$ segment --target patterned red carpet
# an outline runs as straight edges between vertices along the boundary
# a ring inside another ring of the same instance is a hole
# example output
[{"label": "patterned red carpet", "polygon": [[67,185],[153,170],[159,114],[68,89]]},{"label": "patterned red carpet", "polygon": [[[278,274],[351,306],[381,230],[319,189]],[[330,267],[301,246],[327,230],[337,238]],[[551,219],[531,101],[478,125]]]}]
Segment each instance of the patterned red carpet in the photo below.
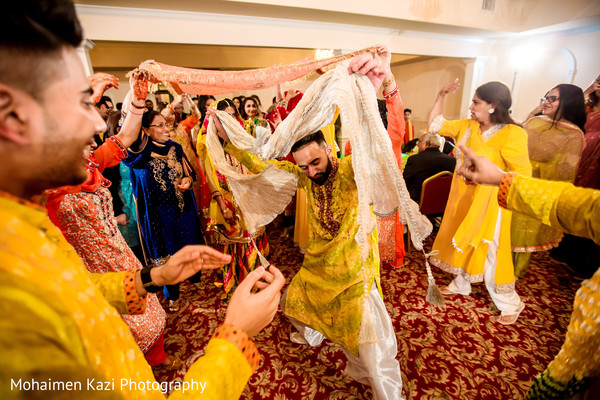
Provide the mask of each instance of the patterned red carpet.
[{"label": "patterned red carpet", "polygon": [[[504,326],[493,321],[498,312],[491,302],[483,283],[474,285],[474,290],[470,297],[459,296],[447,297],[444,308],[436,308],[425,301],[427,282],[422,255],[414,251],[405,257],[405,267],[397,269],[382,265],[381,278],[385,303],[393,321],[398,343],[398,356],[403,376],[403,392],[407,399],[522,399],[535,375],[544,370],[561,346],[572,309],[573,296],[580,284],[563,266],[542,253],[534,255],[529,274],[517,282],[517,289],[527,307],[513,326]],[[261,364],[248,383],[241,399],[372,399],[372,393],[369,387],[353,381],[343,373],[347,361],[339,347],[329,341],[316,348],[289,342],[291,326],[279,312],[271,325],[254,339],[262,357]],[[179,371],[155,370],[158,381],[180,380],[189,366],[200,356],[211,334],[224,319],[225,306],[220,299],[220,291],[213,285],[214,273],[206,273],[199,284],[183,284],[181,290],[183,302],[179,312],[168,313],[165,340],[166,351],[185,362]],[[271,261],[281,269],[289,281],[301,265],[302,256],[293,246],[292,239],[279,237],[280,230],[269,226],[269,238],[272,250]],[[433,270],[439,286],[447,285],[451,276]]]}]

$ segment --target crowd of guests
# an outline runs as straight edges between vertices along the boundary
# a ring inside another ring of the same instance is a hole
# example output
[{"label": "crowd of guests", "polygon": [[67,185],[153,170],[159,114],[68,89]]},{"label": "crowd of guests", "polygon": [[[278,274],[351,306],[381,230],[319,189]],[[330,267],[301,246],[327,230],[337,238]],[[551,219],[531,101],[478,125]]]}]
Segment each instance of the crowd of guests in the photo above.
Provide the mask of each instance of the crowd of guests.
[{"label": "crowd of guests", "polygon": [[[212,398],[238,398],[260,358],[250,338],[270,322],[277,309],[285,279],[274,265],[266,268],[270,249],[264,227],[251,233],[228,180],[207,148],[208,131],[215,129],[228,166],[241,175],[262,173],[268,164],[233,146],[230,137],[240,130],[263,144],[303,99],[300,91],[278,89],[272,105],[263,113],[259,96],[221,98],[183,95],[168,104],[156,105],[148,96],[148,77],[133,72],[128,94],[116,112],[107,90],[119,84],[115,77],[100,73],[86,80],[74,49],[83,37],[71,2],[56,0],[60,7],[29,6],[13,11],[18,44],[2,44],[0,51],[25,65],[50,69],[61,63],[64,72],[33,83],[7,68],[1,68],[0,107],[13,109],[1,115],[2,157],[23,176],[2,176],[0,219],[4,224],[6,264],[0,267],[6,292],[19,293],[10,299],[10,314],[3,314],[11,356],[1,361],[2,373],[49,379],[96,377],[153,380],[147,365],[171,368],[181,365],[163,349],[166,314],[156,293],[163,295],[171,312],[179,311],[179,283],[199,281],[202,270],[219,268],[223,299],[229,300],[226,318],[207,346],[206,355],[193,364],[185,378],[211,381]],[[426,133],[415,132],[390,69],[391,53],[381,45],[374,55],[367,53],[352,60],[348,72],[366,75],[377,91],[382,86],[381,114],[398,168],[403,174],[411,200],[419,203],[423,181],[441,171],[454,172],[449,197],[429,262],[455,277],[440,293],[444,295],[471,295],[471,285],[483,281],[500,314],[493,319],[503,325],[515,324],[526,305],[515,289],[516,278],[526,274],[532,253],[558,247],[564,231],[598,242],[600,171],[600,76],[586,90],[564,83],[551,88],[522,125],[510,116],[512,101],[509,89],[501,82],[488,82],[474,91],[468,120],[446,120],[443,116],[444,98],[458,89],[458,80],[445,84],[434,101]],[[335,149],[337,112],[331,124],[296,141],[288,155],[268,163],[297,177],[299,197],[285,212],[287,227],[295,210],[308,220],[305,235],[310,234],[303,266],[283,296],[282,309],[296,329],[290,340],[315,346],[327,338],[341,344],[348,359],[347,374],[370,385],[377,399],[402,399],[402,384],[394,331],[379,290],[379,265],[404,268],[404,230],[399,213],[376,218],[377,230],[369,237],[369,254],[364,263],[354,238],[358,233],[358,195],[349,145],[343,158]],[[599,272],[578,292],[564,347],[527,393],[529,399],[582,391],[599,372]],[[74,110],[24,94],[33,87],[38,92],[54,91],[78,106],[78,113],[66,115]],[[55,120],[21,129],[11,128],[32,119],[23,108],[45,113],[52,106],[53,118],[64,118],[62,132]],[[46,159],[49,131],[59,135],[61,157]],[[20,145],[37,158],[19,156]],[[419,153],[404,157],[411,142]],[[45,209],[33,203],[42,193]],[[36,304],[53,310],[39,315]],[[529,177],[564,183],[548,184]],[[45,212],[58,230],[48,224]],[[65,26],[56,30],[56,19]]]}]

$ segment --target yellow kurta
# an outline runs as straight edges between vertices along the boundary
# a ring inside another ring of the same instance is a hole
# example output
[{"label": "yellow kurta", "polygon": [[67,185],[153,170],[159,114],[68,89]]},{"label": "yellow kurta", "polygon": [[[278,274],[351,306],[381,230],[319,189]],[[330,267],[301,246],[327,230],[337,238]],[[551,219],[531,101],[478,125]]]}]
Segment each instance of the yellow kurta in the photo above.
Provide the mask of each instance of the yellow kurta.
[{"label": "yellow kurta", "polygon": [[[537,376],[532,387],[525,399],[562,398],[556,393],[567,393],[567,389],[574,389],[586,378],[594,377],[600,375],[600,269],[588,280],[584,280],[576,295],[571,318],[564,343],[560,351],[543,374]],[[507,198],[507,205],[510,210],[517,211],[562,231],[575,235],[590,238],[600,245],[600,191],[576,187],[569,183],[561,182],[550,182],[516,176],[511,184]]]},{"label": "yellow kurta", "polygon": [[[496,197],[498,191],[497,187],[466,185],[462,177],[457,176],[455,171],[452,184],[442,223],[433,246],[433,250],[438,250],[440,254],[432,258],[432,263],[445,271],[462,276],[470,282],[479,282],[483,280],[483,270],[489,246],[493,239],[499,212],[501,216],[501,222],[495,277],[498,292],[507,292],[514,289],[514,273],[511,255],[510,240],[511,212],[499,208]],[[531,176],[531,165],[529,161],[527,149],[527,133],[521,128],[512,124],[504,126],[491,136],[492,128],[482,135],[478,123],[470,119],[445,121],[438,135],[457,137],[457,143],[463,144],[479,155],[484,155],[504,171],[516,172],[526,176]],[[462,161],[459,149],[455,150],[457,161],[457,169]]]},{"label": "yellow kurta", "polygon": [[[325,193],[327,184],[320,186],[314,184],[302,171],[298,166],[286,161],[273,161],[269,162],[278,168],[294,174],[298,177],[298,186],[306,191],[307,200],[309,233],[307,249],[302,267],[293,279],[288,289],[285,308],[286,314],[322,333],[329,339],[340,344],[357,356],[364,302],[374,281],[379,285],[379,260],[376,230],[371,234],[369,243],[371,250],[368,259],[363,263],[358,243],[354,239],[359,227],[357,218],[358,197],[351,157],[340,159],[336,174],[330,175],[332,186],[330,197]],[[237,158],[251,171],[257,173],[268,165],[248,153],[243,152],[229,144],[225,149]],[[332,234],[331,225],[340,225],[336,233]]]},{"label": "yellow kurta", "polygon": [[[128,312],[123,280],[126,273],[89,274],[74,251],[43,211],[0,196],[0,355],[0,399],[15,398],[23,394],[11,387],[11,380],[82,382],[82,390],[74,390],[67,398],[101,398],[158,399],[164,398],[162,391],[148,390],[148,385],[156,384],[150,367],[119,314]],[[185,380],[206,383],[203,396],[197,391],[175,392],[171,398],[238,399],[253,370],[244,356],[231,342],[221,339],[212,339],[206,349],[206,355],[194,364],[187,373]],[[108,390],[84,392],[88,381],[93,379],[95,389],[99,382],[109,382]],[[43,397],[67,396],[63,391],[47,391]],[[146,384],[146,391],[139,390],[139,384]]]}]

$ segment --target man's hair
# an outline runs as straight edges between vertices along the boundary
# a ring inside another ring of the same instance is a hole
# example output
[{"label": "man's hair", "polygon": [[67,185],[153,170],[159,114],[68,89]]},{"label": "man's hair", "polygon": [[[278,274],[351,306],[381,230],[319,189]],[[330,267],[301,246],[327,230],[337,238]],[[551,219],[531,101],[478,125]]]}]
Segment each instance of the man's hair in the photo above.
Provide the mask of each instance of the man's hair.
[{"label": "man's hair", "polygon": [[412,114],[412,110],[408,108],[405,108],[404,110],[405,114],[407,112]]},{"label": "man's hair", "polygon": [[95,107],[100,108],[101,105],[105,105],[105,107],[109,108],[108,102],[111,102],[109,103],[113,104],[113,102],[111,98],[107,96],[102,96],[99,101],[95,104]]},{"label": "man's hair", "polygon": [[323,134],[320,130],[318,131],[303,137],[295,143],[292,147],[290,152],[293,153],[308,145],[313,142],[317,143],[321,147],[326,147],[326,142]]},{"label": "man's hair", "polygon": [[421,142],[426,143],[429,148],[431,146],[439,148],[442,146],[443,141],[442,137],[435,133],[425,133],[420,139]]},{"label": "man's hair", "polygon": [[37,100],[41,100],[45,91],[44,86],[63,73],[64,67],[62,53],[63,48],[75,48],[80,44],[83,38],[82,28],[76,14],[74,6],[71,0],[20,0],[7,2],[3,10],[3,17],[0,26],[0,35],[3,39],[0,43],[0,82],[25,91]]}]

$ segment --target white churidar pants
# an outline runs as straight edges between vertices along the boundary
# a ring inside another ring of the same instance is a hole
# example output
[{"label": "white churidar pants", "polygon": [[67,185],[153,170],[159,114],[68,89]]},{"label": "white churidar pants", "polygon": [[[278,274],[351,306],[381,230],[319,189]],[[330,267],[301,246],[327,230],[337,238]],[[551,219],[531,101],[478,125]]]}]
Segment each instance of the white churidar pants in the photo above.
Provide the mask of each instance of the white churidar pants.
[{"label": "white churidar pants", "polygon": [[[501,315],[514,315],[521,311],[524,306],[515,290],[507,293],[497,293],[495,281],[496,262],[501,224],[501,214],[499,209],[493,241],[489,245],[486,261],[484,265],[483,276],[486,287],[496,307],[501,311]],[[448,285],[448,289],[454,293],[465,295],[470,295],[471,291],[471,284],[462,275],[457,275],[455,279]]]}]

